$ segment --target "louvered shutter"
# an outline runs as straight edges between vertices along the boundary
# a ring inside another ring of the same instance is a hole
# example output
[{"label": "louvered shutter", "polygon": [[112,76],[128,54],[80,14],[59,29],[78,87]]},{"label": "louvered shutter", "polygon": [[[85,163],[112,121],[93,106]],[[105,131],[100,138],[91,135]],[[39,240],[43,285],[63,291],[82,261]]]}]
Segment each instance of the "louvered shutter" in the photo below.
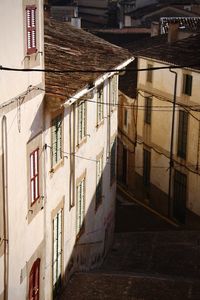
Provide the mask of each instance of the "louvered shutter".
[{"label": "louvered shutter", "polygon": [[27,6],[26,9],[26,21],[27,39],[27,54],[31,54],[35,52],[36,52],[36,7],[34,6]]}]

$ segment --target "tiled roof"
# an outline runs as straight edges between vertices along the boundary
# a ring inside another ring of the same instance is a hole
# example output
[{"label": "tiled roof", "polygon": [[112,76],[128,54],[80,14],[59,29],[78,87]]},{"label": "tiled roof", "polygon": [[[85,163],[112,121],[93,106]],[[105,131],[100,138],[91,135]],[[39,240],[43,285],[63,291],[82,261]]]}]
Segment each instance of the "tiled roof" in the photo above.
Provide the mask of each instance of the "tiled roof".
[{"label": "tiled roof", "polygon": [[193,65],[192,69],[200,70],[200,34],[196,34],[198,35],[193,36],[177,41],[173,43],[168,43],[167,38],[165,35],[158,36],[154,38],[154,37],[146,41],[146,46],[142,47],[142,45],[132,52],[135,56],[148,58],[158,60],[168,64],[179,65]]},{"label": "tiled roof", "polygon": [[[104,70],[113,69],[128,59],[132,57],[132,54],[126,50],[121,48],[91,34],[81,29],[78,29],[66,23],[53,20],[45,21],[45,69],[70,70]],[[68,98],[85,87],[99,77],[104,72],[93,73],[89,72],[85,73],[75,72],[77,73],[66,73],[62,74],[54,73],[45,73],[45,79],[47,94],[62,94],[66,97],[60,97],[61,100]]]}]

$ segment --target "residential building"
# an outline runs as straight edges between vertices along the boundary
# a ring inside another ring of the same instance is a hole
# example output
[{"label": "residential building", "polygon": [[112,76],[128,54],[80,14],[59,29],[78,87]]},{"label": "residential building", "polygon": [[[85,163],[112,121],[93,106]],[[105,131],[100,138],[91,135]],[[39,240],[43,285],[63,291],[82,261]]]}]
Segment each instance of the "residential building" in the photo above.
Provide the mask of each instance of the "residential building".
[{"label": "residential building", "polygon": [[[44,299],[44,283],[43,279],[45,271],[44,214],[44,208],[43,156],[43,141],[42,137],[43,121],[44,75],[40,72],[17,72],[1,69],[0,76],[0,275],[0,299],[40,299]],[[17,1],[7,0],[2,0],[0,4],[0,32],[1,38],[0,63],[2,67],[24,69],[44,69],[43,29],[43,4],[41,0],[21,0]]]},{"label": "residential building", "polygon": [[[6,300],[19,299],[45,300],[58,299],[63,285],[76,270],[88,270],[100,264],[112,243],[114,224],[116,181],[116,152],[118,88],[118,72],[127,66],[133,59],[132,55],[126,50],[106,42],[80,29],[75,28],[64,22],[45,20],[45,45],[44,39],[43,1],[22,0],[15,4],[9,0],[0,3],[0,19],[2,42],[0,53],[0,96],[0,178],[0,299]],[[44,67],[48,72],[43,72]]]},{"label": "residential building", "polygon": [[51,299],[53,288],[53,299],[58,294],[62,284],[66,282],[74,271],[81,270],[88,270],[100,265],[112,242],[114,226],[116,179],[116,155],[118,92],[118,72],[127,66],[134,58],[128,51],[107,42],[89,33],[71,26],[68,24],[50,19],[45,22],[45,64],[47,69],[56,70],[68,70],[69,72],[58,73],[54,72],[46,73],[45,80],[46,87],[45,131],[46,197],[47,201],[45,206],[46,218],[46,260],[49,270],[46,274],[45,281],[46,290],[45,299]]},{"label": "residential building", "polygon": [[[195,35],[184,39],[171,42],[170,39],[164,41],[162,37],[158,37],[157,38],[157,44],[147,48],[138,50],[135,54],[137,56],[139,69],[147,69],[147,72],[138,72],[137,91],[138,95],[137,100],[137,144],[135,154],[135,194],[137,198],[149,205],[163,214],[167,215],[182,223],[187,223],[187,216],[190,211],[200,216],[199,187],[199,182],[200,178],[199,171],[199,107],[198,92],[199,70],[199,57],[195,55],[199,47],[199,35]],[[170,66],[178,66],[171,70]],[[153,68],[162,68],[154,71]],[[158,42],[160,38],[160,45]]]}]

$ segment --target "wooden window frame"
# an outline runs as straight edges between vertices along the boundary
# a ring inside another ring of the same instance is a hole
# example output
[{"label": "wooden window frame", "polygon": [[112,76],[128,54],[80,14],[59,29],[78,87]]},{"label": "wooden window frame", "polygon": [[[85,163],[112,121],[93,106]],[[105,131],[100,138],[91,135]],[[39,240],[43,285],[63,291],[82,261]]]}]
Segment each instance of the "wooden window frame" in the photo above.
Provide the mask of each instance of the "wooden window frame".
[{"label": "wooden window frame", "polygon": [[[40,190],[39,179],[40,181],[39,172],[39,148],[36,149],[30,153],[30,191],[31,207],[40,197]],[[37,152],[37,161],[35,161],[35,155]],[[37,191],[37,196],[36,193],[36,189]],[[33,161],[32,159],[33,157]],[[34,163],[31,163],[32,162]]]},{"label": "wooden window frame", "polygon": [[[85,209],[86,195],[85,197],[86,191],[86,179],[85,174],[78,182],[76,186],[76,234],[78,239],[83,233],[85,229]],[[81,199],[78,198],[80,194],[79,195],[79,190],[77,190],[81,187],[83,192],[82,195]],[[80,219],[79,216],[81,212],[81,221],[79,222]],[[81,201],[81,207],[79,204]],[[81,211],[78,210],[80,209]]]},{"label": "wooden window frame", "polygon": [[103,123],[104,117],[104,87],[102,84],[101,87],[98,88],[97,93],[97,127],[102,121]]},{"label": "wooden window frame", "polygon": [[83,100],[79,101],[77,108],[78,119],[77,138],[78,145],[80,144],[82,140],[86,137],[87,125],[86,119],[87,111],[86,101],[81,101]]},{"label": "wooden window frame", "polygon": [[[60,293],[62,284],[62,266],[63,238],[63,208],[60,208],[55,215],[52,221],[53,222],[52,226],[53,230],[53,247],[52,266],[52,275],[53,293],[53,299],[56,299],[56,296]],[[56,264],[56,276],[54,279],[54,268]],[[58,263],[60,264],[59,269],[60,267],[60,273],[58,273]],[[55,253],[55,247],[56,249],[56,259],[54,259]],[[56,227],[54,223],[54,222],[56,222]],[[56,243],[56,248],[54,244],[54,243]],[[55,233],[55,228],[56,230],[56,236]],[[60,220],[60,224],[58,221]],[[59,247],[60,245],[60,249],[58,249]],[[60,219],[59,218],[60,215]],[[60,263],[59,261],[60,259]]]},{"label": "wooden window frame", "polygon": [[150,97],[145,97],[145,108],[144,121],[145,123],[150,125],[151,124],[152,112],[152,98]]},{"label": "wooden window frame", "polygon": [[112,145],[111,143],[110,159],[110,185],[113,185],[111,184],[115,181],[116,175],[116,154],[117,148],[116,150],[117,142],[116,137],[113,141]]},{"label": "wooden window frame", "polygon": [[26,30],[27,48],[27,54],[30,55],[37,52],[37,31],[36,27],[37,22],[36,11],[37,7],[34,5],[27,5],[26,8]]},{"label": "wooden window frame", "polygon": [[[29,300],[39,300],[40,282],[40,258],[37,258],[35,262],[33,264],[29,274]],[[36,291],[32,290],[34,289],[33,286],[35,283],[35,281],[37,281],[36,285],[37,283],[38,290]],[[36,292],[38,294],[32,294]],[[36,278],[36,274],[38,274],[37,276]]]},{"label": "wooden window frame", "polygon": [[[52,118],[51,123],[51,166],[54,171],[54,167],[61,161],[62,161],[63,155],[63,115],[64,114],[60,113],[58,114]],[[60,122],[60,132],[58,137],[58,131],[56,134],[56,143],[54,140],[54,136],[53,138],[54,132],[55,131],[56,133],[56,130],[59,131],[54,127],[58,126],[58,122]],[[59,144],[58,139],[60,139],[60,147],[58,146]],[[54,149],[54,142],[56,145],[56,149]],[[58,155],[59,151],[61,153]],[[54,156],[56,156],[55,160],[54,157]]]},{"label": "wooden window frame", "polygon": [[[152,83],[153,79],[153,71],[151,70],[147,70],[147,75],[146,80],[147,82]],[[153,68],[153,65],[149,63],[147,65],[147,69]]]},{"label": "wooden window frame", "polygon": [[183,74],[183,93],[186,95],[191,96],[192,94],[192,83],[193,79],[192,75],[188,74]]},{"label": "wooden window frame", "polygon": [[150,180],[151,164],[151,151],[147,150],[148,149],[143,149],[143,182],[144,186],[148,187],[150,184]]},{"label": "wooden window frame", "polygon": [[103,183],[103,162],[104,164],[103,157],[103,152],[97,157],[96,162],[96,193],[95,210],[97,210],[102,201]]},{"label": "wooden window frame", "polygon": [[186,159],[187,152],[187,148],[188,124],[188,114],[186,111],[182,110],[180,110],[179,112],[179,116],[178,133],[178,139],[177,150],[177,154],[180,158],[185,159]]}]

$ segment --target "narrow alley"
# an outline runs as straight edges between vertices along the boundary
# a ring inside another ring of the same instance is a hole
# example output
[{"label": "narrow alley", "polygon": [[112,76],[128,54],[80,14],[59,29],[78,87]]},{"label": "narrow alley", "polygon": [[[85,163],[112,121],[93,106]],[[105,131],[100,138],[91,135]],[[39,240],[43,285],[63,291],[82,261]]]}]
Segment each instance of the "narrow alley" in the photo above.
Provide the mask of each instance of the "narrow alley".
[{"label": "narrow alley", "polygon": [[61,300],[69,299],[71,300],[80,299],[84,300],[113,299],[145,300],[166,299],[182,300],[191,299],[200,299],[200,283],[199,279],[200,271],[200,237],[198,228],[181,228],[170,223],[135,203],[126,200],[124,195],[118,193],[117,199],[116,218],[115,238],[113,246],[102,267],[87,273],[78,273],[73,276],[66,289]]}]

